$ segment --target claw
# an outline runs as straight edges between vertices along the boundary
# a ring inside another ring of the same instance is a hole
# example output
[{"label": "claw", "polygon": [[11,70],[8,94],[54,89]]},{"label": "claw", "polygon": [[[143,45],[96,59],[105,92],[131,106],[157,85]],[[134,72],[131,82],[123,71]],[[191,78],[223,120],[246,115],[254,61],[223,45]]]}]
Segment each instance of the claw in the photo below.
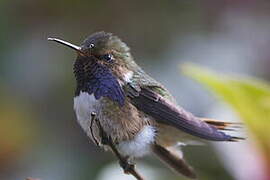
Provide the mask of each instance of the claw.
[{"label": "claw", "polygon": [[122,168],[123,169],[125,174],[130,174],[130,173],[135,167],[135,165],[128,162],[128,157],[126,157],[124,158],[119,160],[119,164]]}]

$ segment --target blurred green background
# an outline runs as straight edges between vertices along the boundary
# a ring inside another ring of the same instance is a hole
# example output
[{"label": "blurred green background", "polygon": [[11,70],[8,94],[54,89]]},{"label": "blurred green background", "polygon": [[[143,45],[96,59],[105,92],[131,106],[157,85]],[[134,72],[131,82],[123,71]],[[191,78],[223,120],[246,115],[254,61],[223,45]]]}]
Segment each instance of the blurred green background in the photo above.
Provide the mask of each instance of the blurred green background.
[{"label": "blurred green background", "polygon": [[[109,153],[105,153],[89,141],[78,125],[73,110],[73,99],[75,82],[72,71],[73,61],[76,55],[72,50],[46,41],[49,36],[62,38],[79,45],[90,33],[103,30],[114,33],[129,45],[138,64],[153,77],[163,83],[172,93],[183,107],[197,115],[225,120],[243,121],[248,124],[241,135],[248,137],[247,141],[239,143],[217,143],[205,146],[183,147],[186,158],[194,167],[202,180],[228,180],[232,179],[247,180],[269,180],[270,162],[268,155],[270,139],[266,134],[270,132],[269,123],[270,122],[268,84],[261,103],[249,103],[258,98],[259,90],[248,91],[255,95],[241,96],[241,104],[247,106],[234,105],[231,100],[237,100],[242,91],[249,86],[241,87],[234,83],[210,84],[200,78],[200,71],[185,73],[207,85],[221,96],[227,96],[221,91],[225,87],[236,87],[238,94],[219,101],[208,91],[198,84],[179,73],[178,65],[184,62],[191,62],[202,65],[223,75],[236,74],[264,79],[263,85],[268,83],[270,78],[270,2],[257,0],[162,0],[134,1],[118,0],[114,1],[92,0],[85,1],[19,0],[0,0],[0,118],[0,180],[22,180],[29,176],[46,180],[82,180],[127,179],[132,177],[123,175],[114,157]],[[153,157],[146,157],[138,161],[138,166],[148,179],[186,179],[176,176]],[[249,108],[262,110],[253,112],[251,116],[245,114],[251,112]],[[257,80],[252,80],[251,86],[258,87]],[[208,78],[214,81],[215,74],[211,74]],[[260,116],[264,117],[262,122]]]}]

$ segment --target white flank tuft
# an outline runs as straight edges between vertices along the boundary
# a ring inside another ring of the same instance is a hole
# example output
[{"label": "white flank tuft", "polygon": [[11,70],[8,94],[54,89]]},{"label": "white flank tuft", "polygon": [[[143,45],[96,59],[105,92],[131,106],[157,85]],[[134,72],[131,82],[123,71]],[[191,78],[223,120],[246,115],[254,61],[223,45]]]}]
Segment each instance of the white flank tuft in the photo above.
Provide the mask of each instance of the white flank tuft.
[{"label": "white flank tuft", "polygon": [[155,129],[153,126],[147,125],[135,136],[136,137],[132,140],[126,141],[119,143],[119,145],[118,146],[121,153],[126,156],[137,157],[141,157],[145,155],[150,152],[151,146],[152,143],[153,145],[155,138]]}]

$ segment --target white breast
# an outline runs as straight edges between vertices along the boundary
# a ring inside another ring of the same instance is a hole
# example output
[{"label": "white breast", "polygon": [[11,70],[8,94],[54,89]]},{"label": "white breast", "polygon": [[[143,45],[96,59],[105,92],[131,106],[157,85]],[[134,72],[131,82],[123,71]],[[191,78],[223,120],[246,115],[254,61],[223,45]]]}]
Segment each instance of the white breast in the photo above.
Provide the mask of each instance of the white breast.
[{"label": "white breast", "polygon": [[120,142],[118,146],[119,150],[123,155],[133,157],[141,157],[145,155],[150,152],[151,148],[151,144],[153,144],[155,140],[155,129],[153,126],[147,125],[135,136],[136,137],[132,140]]},{"label": "white breast", "polygon": [[91,112],[97,112],[97,107],[99,103],[99,101],[95,99],[96,98],[92,95],[87,94],[89,93],[84,92],[80,92],[79,96],[76,96],[74,99],[74,109],[79,123],[84,130],[85,132],[89,132],[88,127],[90,127],[91,116]]}]

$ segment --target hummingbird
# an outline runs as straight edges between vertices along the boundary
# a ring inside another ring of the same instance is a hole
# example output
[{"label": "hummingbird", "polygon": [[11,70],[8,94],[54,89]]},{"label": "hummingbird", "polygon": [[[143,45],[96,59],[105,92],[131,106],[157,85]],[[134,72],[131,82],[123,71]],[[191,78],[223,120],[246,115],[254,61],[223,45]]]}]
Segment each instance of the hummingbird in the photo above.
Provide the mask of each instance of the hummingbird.
[{"label": "hummingbird", "polygon": [[131,54],[130,49],[121,39],[111,33],[103,32],[94,33],[85,39],[80,46],[75,45],[60,39],[54,38],[48,38],[48,40],[56,42],[71,48],[77,52],[77,56],[73,68],[76,81],[76,86],[74,100],[74,108],[78,122],[86,134],[91,140],[100,142],[98,126],[95,124],[91,129],[91,113],[95,112],[96,116],[107,135],[109,136],[121,155],[131,160],[142,157],[148,154],[154,154],[159,159],[176,172],[190,178],[196,178],[196,174],[194,170],[184,159],[181,149],[181,145],[191,145],[208,141],[213,141],[234,142],[243,138],[232,136],[224,132],[234,126],[234,123],[220,121],[212,119],[200,118],[187,111],[177,104],[176,100],[164,86],[146,73],[135,61]]}]

